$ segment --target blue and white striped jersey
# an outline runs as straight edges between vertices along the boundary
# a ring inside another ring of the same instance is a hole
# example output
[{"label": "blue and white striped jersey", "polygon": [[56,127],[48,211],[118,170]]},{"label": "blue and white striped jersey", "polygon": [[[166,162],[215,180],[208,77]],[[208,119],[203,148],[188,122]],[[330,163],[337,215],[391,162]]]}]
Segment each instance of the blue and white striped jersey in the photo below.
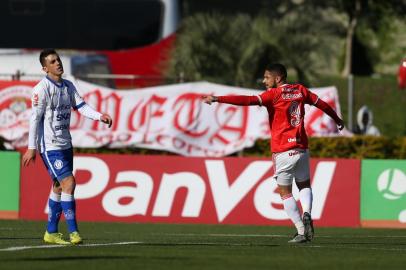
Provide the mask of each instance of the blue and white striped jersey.
[{"label": "blue and white striped jersey", "polygon": [[[44,77],[33,89],[32,98],[32,112],[30,120],[30,125],[28,149],[37,149],[41,152],[52,150],[60,150],[67,149],[72,147],[70,129],[71,108],[78,109],[80,113],[94,120],[100,120],[101,114],[95,111],[89,107],[78,93],[75,86],[71,81],[63,79],[61,83],[56,82],[48,77]],[[85,114],[82,107],[86,107]]]}]

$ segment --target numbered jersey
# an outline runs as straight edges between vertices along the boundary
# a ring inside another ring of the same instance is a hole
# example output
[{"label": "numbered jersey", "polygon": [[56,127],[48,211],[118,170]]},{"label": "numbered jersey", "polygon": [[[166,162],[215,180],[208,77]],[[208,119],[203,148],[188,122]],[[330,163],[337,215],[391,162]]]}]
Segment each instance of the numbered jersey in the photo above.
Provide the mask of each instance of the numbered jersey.
[{"label": "numbered jersey", "polygon": [[37,149],[41,152],[52,150],[62,150],[72,147],[70,131],[69,131],[71,112],[71,108],[75,109],[79,108],[85,104],[82,98],[81,98],[72,82],[63,79],[60,84],[47,77],[45,77],[34,87],[32,95],[32,112],[30,122],[29,143],[28,147],[31,149]]},{"label": "numbered jersey", "polygon": [[315,105],[319,97],[300,84],[285,84],[277,88],[271,88],[258,96],[260,100],[261,105],[267,108],[269,116],[269,122],[271,130],[271,142],[272,152],[283,152],[295,148],[308,149],[308,140],[304,126],[304,117],[305,113],[304,106],[306,104]]}]

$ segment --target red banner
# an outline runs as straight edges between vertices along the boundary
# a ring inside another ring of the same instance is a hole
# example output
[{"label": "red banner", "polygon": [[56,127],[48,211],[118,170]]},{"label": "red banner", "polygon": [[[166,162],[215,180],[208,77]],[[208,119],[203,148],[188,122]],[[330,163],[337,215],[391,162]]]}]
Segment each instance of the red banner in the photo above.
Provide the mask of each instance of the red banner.
[{"label": "red banner", "polygon": [[[79,221],[157,222],[170,223],[239,224],[274,225],[287,225],[291,223],[285,214],[281,200],[276,190],[276,183],[271,177],[273,173],[273,164],[271,160],[260,158],[227,158],[217,159],[156,156],[99,155],[76,155],[74,173],[78,183],[75,195],[77,201],[78,217]],[[359,197],[360,161],[339,159],[311,159],[312,186],[314,194],[314,201],[312,213],[316,226],[359,226]],[[39,159],[34,166],[22,168],[20,217],[24,219],[43,220],[47,218],[47,200],[51,187],[51,181]],[[294,194],[297,199],[298,192],[294,189]]]},{"label": "red banner", "polygon": [[[214,157],[223,157],[252,146],[258,138],[266,139],[270,136],[268,120],[268,115],[265,108],[257,106],[244,107],[217,103],[210,106],[202,102],[201,96],[210,94],[221,95],[258,95],[259,91],[204,82],[199,82],[161,86],[121,91],[103,87],[74,79],[80,93],[86,102],[98,111],[109,113],[113,119],[113,125],[110,130],[104,125],[86,118],[76,111],[72,111],[70,130],[72,134],[72,142],[75,147],[88,148],[107,147],[111,148],[132,147],[145,148],[169,151],[185,156]],[[35,83],[9,82],[0,82],[0,135],[11,142],[9,148],[18,148],[26,146],[28,140],[29,120],[31,113],[31,86]],[[305,127],[309,136],[331,136],[348,135],[348,131],[338,134],[335,122],[328,116],[315,107],[306,106]],[[333,87],[311,89],[322,99],[328,103],[340,114],[337,89]]]}]

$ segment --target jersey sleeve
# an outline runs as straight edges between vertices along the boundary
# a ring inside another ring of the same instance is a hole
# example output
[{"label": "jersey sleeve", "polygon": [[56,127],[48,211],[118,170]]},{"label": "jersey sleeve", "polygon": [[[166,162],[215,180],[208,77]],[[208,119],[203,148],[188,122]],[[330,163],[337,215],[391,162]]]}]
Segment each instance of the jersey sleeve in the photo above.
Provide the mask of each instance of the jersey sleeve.
[{"label": "jersey sleeve", "polygon": [[328,115],[337,123],[338,123],[342,120],[340,118],[334,110],[329,104],[325,102],[321,99],[318,99],[315,105],[318,108]]},{"label": "jersey sleeve", "polygon": [[260,105],[260,99],[256,96],[235,95],[234,95],[229,95],[231,96],[218,96],[217,98],[217,102],[221,103],[225,103],[235,105],[245,106]]},{"label": "jersey sleeve", "polygon": [[42,84],[39,84],[33,88],[31,100],[32,102],[31,111],[31,115],[29,124],[29,128],[28,149],[36,149],[38,144],[38,135],[39,131],[38,131],[40,123],[43,119],[45,111],[47,105],[46,98],[46,90]]},{"label": "jersey sleeve", "polygon": [[67,84],[69,88],[69,92],[71,100],[71,105],[74,110],[76,110],[83,106],[85,103],[83,99],[79,94],[74,84],[68,81]]},{"label": "jersey sleeve", "polygon": [[259,95],[245,96],[247,95],[238,95],[222,96],[218,96],[218,102],[222,103],[226,103],[235,105],[246,106],[252,106],[257,105],[262,106],[266,104],[272,100],[271,93],[272,92],[267,91]]},{"label": "jersey sleeve", "polygon": [[266,105],[273,104],[274,95],[274,91],[266,91],[264,92],[258,96],[261,102],[261,104],[259,105],[263,106],[261,105]]},{"label": "jersey sleeve", "polygon": [[101,120],[102,114],[93,109],[92,107],[85,103],[83,103],[83,105],[78,108],[78,112],[84,116],[93,120]]},{"label": "jersey sleeve", "polygon": [[307,87],[302,86],[302,90],[304,94],[305,99],[305,103],[311,105],[315,105],[319,99],[319,97],[315,94],[306,88]]}]

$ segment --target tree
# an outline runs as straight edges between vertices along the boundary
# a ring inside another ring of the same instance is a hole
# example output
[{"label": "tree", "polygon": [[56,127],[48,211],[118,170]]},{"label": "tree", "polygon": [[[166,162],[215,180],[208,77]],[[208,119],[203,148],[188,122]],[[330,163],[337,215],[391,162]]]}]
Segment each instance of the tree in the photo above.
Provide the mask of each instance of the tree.
[{"label": "tree", "polygon": [[[253,86],[263,74],[264,66],[271,62],[283,62],[287,67],[295,70],[299,81],[303,83],[308,83],[311,76],[316,73],[316,69],[330,58],[335,42],[331,42],[334,38],[338,26],[336,21],[320,13],[320,11],[298,6],[299,8],[290,10],[279,18],[270,18],[263,14],[253,17],[242,14],[231,16],[226,16],[218,14],[198,14],[188,18],[183,21],[170,62],[169,76],[173,76],[182,72],[188,80],[205,80],[243,86]],[[314,25],[314,16],[325,22]]]},{"label": "tree", "polygon": [[[406,5],[405,0],[387,0],[383,1],[379,0],[356,0],[352,1],[344,0],[334,0],[320,1],[310,0],[311,4],[317,6],[325,8],[331,7],[336,9],[337,12],[345,14],[347,18],[347,24],[346,29],[344,65],[341,74],[345,77],[352,73],[354,64],[353,60],[354,54],[354,41],[357,36],[357,28],[361,25],[368,25],[369,29],[376,33],[383,29],[381,27],[388,23],[387,17],[404,18],[404,14],[406,13]],[[368,44],[360,44],[366,47],[368,47]]]}]

